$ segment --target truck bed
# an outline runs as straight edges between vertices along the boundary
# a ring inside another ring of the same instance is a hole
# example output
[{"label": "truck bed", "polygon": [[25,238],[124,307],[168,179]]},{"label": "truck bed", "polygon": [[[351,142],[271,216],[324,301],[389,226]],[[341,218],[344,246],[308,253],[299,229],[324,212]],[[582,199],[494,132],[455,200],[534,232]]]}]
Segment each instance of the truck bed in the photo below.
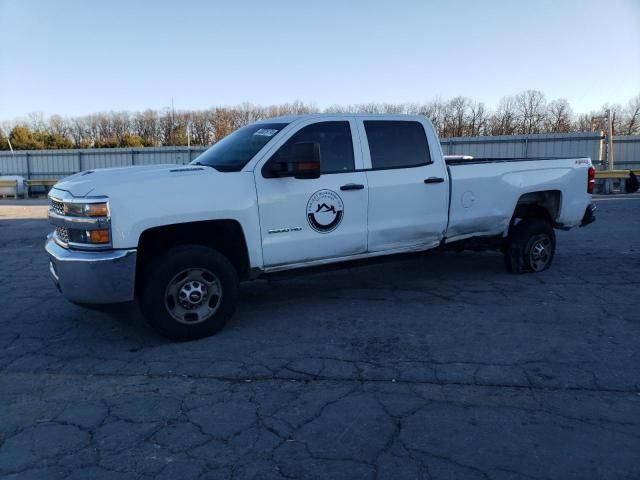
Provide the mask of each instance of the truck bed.
[{"label": "truck bed", "polygon": [[451,187],[448,228],[446,242],[451,242],[473,236],[492,236],[506,233],[516,205],[534,198],[538,201],[542,198],[549,204],[549,210],[555,212],[554,222],[556,226],[571,227],[579,225],[584,214],[586,206],[590,204],[590,196],[587,191],[587,176],[591,161],[587,158],[461,158],[446,159]]}]

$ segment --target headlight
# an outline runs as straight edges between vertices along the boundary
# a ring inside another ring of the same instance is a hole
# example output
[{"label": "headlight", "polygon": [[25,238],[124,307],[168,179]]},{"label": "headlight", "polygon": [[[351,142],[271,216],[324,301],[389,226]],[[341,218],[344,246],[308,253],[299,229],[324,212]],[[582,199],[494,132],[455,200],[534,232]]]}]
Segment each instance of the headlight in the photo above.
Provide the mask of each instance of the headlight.
[{"label": "headlight", "polygon": [[92,217],[105,217],[109,215],[108,207],[106,202],[102,203],[68,203],[64,202],[64,214],[67,216]]},{"label": "headlight", "polygon": [[50,195],[51,204],[49,210],[49,220],[55,227],[54,239],[65,248],[80,249],[107,249],[112,247],[111,215],[108,198],[104,196],[81,199],[77,199],[65,193],[58,196]]}]

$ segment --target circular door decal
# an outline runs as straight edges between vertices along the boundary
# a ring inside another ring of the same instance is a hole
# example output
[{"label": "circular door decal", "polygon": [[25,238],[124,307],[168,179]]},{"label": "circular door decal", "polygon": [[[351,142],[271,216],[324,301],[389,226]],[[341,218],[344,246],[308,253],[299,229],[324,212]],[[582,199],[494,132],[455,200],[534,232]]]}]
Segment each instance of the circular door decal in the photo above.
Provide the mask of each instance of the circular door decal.
[{"label": "circular door decal", "polygon": [[312,195],[307,204],[307,220],[312,229],[320,233],[328,233],[336,229],[341,222],[343,217],[344,209],[343,203],[339,195],[333,191],[324,189],[318,191]]}]

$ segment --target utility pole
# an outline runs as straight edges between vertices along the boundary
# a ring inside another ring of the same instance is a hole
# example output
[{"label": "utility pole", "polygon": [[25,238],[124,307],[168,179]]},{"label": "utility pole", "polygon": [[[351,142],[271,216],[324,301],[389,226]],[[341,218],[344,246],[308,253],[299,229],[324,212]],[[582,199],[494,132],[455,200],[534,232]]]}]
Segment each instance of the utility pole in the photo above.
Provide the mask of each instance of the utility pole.
[{"label": "utility pole", "polygon": [[13,149],[10,141],[10,137],[6,132],[4,129],[5,128],[0,127],[1,130],[2,128],[2,131],[7,139],[8,145],[10,150],[12,154],[16,154],[15,153]]},{"label": "utility pole", "polygon": [[[614,170],[613,145],[613,121],[611,109],[607,109],[602,123],[607,122],[604,126],[606,139],[606,151],[604,165],[603,164],[604,170]],[[612,179],[605,179],[604,184],[604,193],[609,194],[612,190]]]},{"label": "utility pole", "polygon": [[607,157],[609,170],[614,170],[614,160],[613,137],[613,121],[611,109],[607,110],[608,118],[608,153]]}]

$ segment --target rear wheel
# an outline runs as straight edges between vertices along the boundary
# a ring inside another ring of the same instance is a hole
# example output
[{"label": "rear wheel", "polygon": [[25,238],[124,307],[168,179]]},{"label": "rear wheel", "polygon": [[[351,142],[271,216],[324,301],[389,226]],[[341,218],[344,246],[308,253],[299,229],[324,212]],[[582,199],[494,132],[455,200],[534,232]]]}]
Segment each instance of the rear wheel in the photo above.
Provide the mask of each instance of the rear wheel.
[{"label": "rear wheel", "polygon": [[522,220],[512,227],[504,253],[505,265],[508,271],[515,273],[540,272],[550,267],[555,253],[556,240],[553,228],[548,221],[540,218],[528,218]]},{"label": "rear wheel", "polygon": [[151,267],[143,284],[141,298],[141,307],[146,320],[163,335],[174,340],[189,340],[213,335],[222,329],[234,312],[237,304],[238,290],[238,280],[235,268],[223,255],[212,249],[198,245],[187,245],[172,248],[160,254]]}]

